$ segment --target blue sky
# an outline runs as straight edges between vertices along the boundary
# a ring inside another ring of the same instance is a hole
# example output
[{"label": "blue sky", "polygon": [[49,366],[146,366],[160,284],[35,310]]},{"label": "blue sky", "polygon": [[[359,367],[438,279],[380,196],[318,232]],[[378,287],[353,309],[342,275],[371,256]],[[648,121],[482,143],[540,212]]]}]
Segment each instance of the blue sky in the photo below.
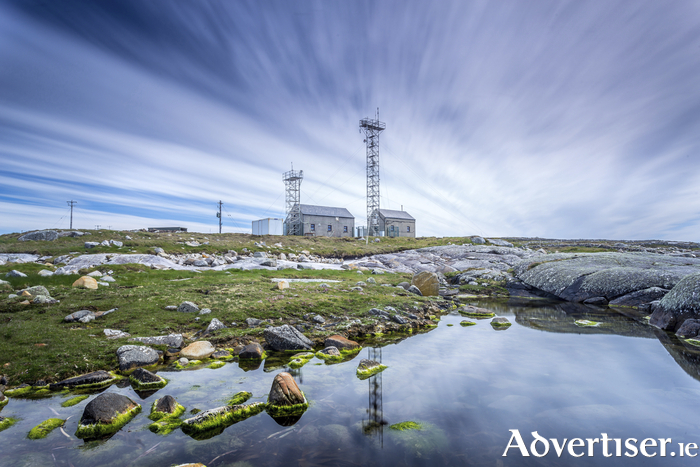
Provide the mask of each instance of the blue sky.
[{"label": "blue sky", "polygon": [[283,173],[291,167],[303,170],[302,203],[346,207],[361,226],[365,221],[365,148],[357,123],[379,109],[387,128],[380,139],[381,207],[392,209],[403,207],[417,219],[417,235],[533,236],[563,238],[657,239],[699,241],[700,211],[700,6],[699,2],[575,1],[317,1],[63,1],[0,0],[0,233],[68,226],[68,200],[77,200],[73,227],[129,229],[177,224],[202,233],[217,231],[216,202],[224,201],[224,232],[249,232],[252,219],[285,216]]}]

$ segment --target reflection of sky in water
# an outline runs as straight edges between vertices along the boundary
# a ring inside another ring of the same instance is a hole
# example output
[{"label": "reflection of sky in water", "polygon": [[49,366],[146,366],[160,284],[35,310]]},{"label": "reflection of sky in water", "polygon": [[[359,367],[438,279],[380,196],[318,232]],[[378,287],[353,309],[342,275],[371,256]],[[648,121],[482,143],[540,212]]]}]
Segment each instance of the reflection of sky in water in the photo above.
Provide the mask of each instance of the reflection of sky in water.
[{"label": "reflection of sky in water", "polygon": [[[519,321],[507,308],[492,306],[515,323],[507,331],[495,332],[486,319],[467,329],[458,325],[463,318],[457,315],[445,316],[437,329],[382,348],[382,361],[390,367],[382,373],[373,397],[370,391],[374,380],[361,381],[353,375],[359,359],[368,357],[368,348],[352,361],[336,365],[318,365],[316,358],[294,374],[313,405],[293,427],[282,427],[264,413],[227,428],[222,434],[206,441],[195,441],[178,430],[163,438],[147,431],[150,404],[159,396],[172,394],[189,410],[195,407],[204,410],[225,404],[229,395],[242,390],[253,392],[251,402],[264,401],[274,375],[279,371],[263,372],[263,366],[245,373],[234,363],[218,369],[160,374],[171,380],[166,388],[142,401],[129,387],[108,389],[130,396],[143,405],[145,411],[107,442],[86,444],[72,437],[86,401],[73,408],[60,408],[60,398],[31,401],[11,400],[1,415],[22,417],[20,423],[0,434],[0,465],[168,465],[187,462],[202,462],[211,467],[223,465],[492,465],[637,465],[695,465],[697,458],[604,458],[599,444],[594,458],[573,459],[565,453],[558,460],[552,449],[546,458],[524,458],[513,448],[508,457],[501,457],[510,437],[509,429],[518,429],[529,446],[532,430],[547,438],[598,437],[604,432],[613,438],[673,438],[668,452],[677,450],[677,442],[700,442],[698,430],[700,383],[688,375],[650,332],[632,320],[616,315],[596,331],[573,327],[574,315],[533,308],[516,310]],[[426,423],[426,431],[397,434],[386,426],[363,433],[363,428],[373,418],[367,409],[373,404],[382,411],[374,418],[390,424],[410,420]],[[72,416],[64,428],[70,439],[57,430],[44,440],[30,441],[25,438],[29,429],[44,419],[56,416],[54,410],[63,418]],[[539,327],[558,331],[545,332],[518,324],[553,316]],[[623,337],[606,331],[647,337]],[[600,321],[605,314],[586,315]]]}]

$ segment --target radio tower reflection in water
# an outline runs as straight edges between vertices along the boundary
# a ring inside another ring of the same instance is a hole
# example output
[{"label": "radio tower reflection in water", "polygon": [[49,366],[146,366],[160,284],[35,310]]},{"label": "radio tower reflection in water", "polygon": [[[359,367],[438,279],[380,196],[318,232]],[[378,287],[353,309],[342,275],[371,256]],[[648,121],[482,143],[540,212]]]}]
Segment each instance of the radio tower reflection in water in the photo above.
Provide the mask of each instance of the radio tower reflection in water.
[{"label": "radio tower reflection in water", "polygon": [[[366,435],[377,436],[383,448],[383,428],[387,423],[383,417],[382,377],[382,372],[372,375],[368,380],[369,385],[368,396],[368,418],[362,421],[363,431]],[[368,348],[368,359],[382,363],[382,348]]]}]

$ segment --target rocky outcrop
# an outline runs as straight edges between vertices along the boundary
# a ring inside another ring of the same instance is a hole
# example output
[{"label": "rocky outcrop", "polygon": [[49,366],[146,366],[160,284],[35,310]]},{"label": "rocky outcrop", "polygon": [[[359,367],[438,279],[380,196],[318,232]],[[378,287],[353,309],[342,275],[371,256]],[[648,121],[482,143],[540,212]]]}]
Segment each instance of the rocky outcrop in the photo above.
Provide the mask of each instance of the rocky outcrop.
[{"label": "rocky outcrop", "polygon": [[308,350],[312,348],[313,343],[297,329],[288,325],[285,325],[277,327],[269,327],[264,330],[264,336],[266,341],[273,350]]},{"label": "rocky outcrop", "polygon": [[[649,299],[658,295],[658,289],[670,290],[686,276],[700,271],[700,259],[644,253],[604,253],[554,254],[526,259],[515,265],[514,273],[517,278],[532,287],[567,301],[582,302],[592,298],[603,297],[609,302],[628,295],[623,301],[629,300],[639,305],[644,305],[642,297]],[[636,295],[630,295],[636,292],[641,292]]]},{"label": "rocky outcrop", "polygon": [[137,404],[128,397],[114,393],[102,393],[86,405],[76,432],[76,437],[81,438],[97,438],[112,434],[128,423],[141,409],[141,406]]},{"label": "rocky outcrop", "polygon": [[45,230],[41,231],[38,231],[25,234],[18,238],[18,241],[52,241],[56,240],[59,236],[58,232],[53,230]]},{"label": "rocky outcrop", "polygon": [[649,323],[665,330],[677,331],[686,319],[696,319],[700,318],[700,271],[696,273],[688,275],[678,282],[669,293],[665,295],[655,307]]},{"label": "rocky outcrop", "polygon": [[119,363],[119,369],[122,371],[128,371],[136,368],[150,366],[156,364],[159,360],[159,355],[157,351],[149,347],[132,345],[120,346],[116,351]]}]

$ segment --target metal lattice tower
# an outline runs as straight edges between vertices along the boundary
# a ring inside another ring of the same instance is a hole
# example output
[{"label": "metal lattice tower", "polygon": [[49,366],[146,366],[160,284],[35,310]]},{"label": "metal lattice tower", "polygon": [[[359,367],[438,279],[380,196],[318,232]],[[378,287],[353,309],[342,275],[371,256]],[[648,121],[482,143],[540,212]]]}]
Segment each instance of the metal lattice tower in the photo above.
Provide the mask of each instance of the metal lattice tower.
[{"label": "metal lattice tower", "polygon": [[286,235],[302,235],[302,231],[300,205],[300,186],[303,179],[303,170],[294,171],[292,163],[292,169],[282,175],[285,183],[286,195],[286,218],[285,223],[287,227]]},{"label": "metal lattice tower", "polygon": [[379,162],[379,136],[381,132],[385,130],[386,126],[384,122],[379,121],[379,109],[378,109],[374,120],[367,118],[360,120],[360,132],[364,133],[365,137],[367,166],[366,165],[367,183],[367,235],[379,236],[379,218],[378,213],[380,206],[380,185]]}]

